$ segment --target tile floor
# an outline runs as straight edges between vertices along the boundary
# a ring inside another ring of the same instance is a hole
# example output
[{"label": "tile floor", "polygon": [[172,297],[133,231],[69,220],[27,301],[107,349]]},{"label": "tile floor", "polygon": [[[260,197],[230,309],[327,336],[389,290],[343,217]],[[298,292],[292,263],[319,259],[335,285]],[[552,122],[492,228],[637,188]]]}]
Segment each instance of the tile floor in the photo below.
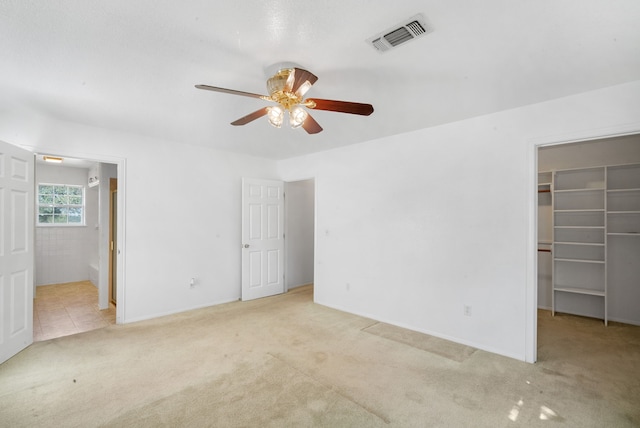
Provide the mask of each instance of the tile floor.
[{"label": "tile floor", "polygon": [[87,281],[69,283],[40,286],[36,287],[36,293],[34,301],[34,342],[46,340],[101,328],[115,323],[116,312],[113,304],[106,310],[98,310],[98,290],[91,282]]}]

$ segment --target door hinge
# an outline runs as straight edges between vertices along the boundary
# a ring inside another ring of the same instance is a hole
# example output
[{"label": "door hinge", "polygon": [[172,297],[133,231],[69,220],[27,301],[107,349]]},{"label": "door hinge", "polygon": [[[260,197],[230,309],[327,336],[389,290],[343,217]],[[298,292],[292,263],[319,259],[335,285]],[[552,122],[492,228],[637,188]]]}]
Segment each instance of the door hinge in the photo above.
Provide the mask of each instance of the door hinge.
[{"label": "door hinge", "polygon": [[110,241],[110,251],[113,251],[114,249],[114,241]]}]

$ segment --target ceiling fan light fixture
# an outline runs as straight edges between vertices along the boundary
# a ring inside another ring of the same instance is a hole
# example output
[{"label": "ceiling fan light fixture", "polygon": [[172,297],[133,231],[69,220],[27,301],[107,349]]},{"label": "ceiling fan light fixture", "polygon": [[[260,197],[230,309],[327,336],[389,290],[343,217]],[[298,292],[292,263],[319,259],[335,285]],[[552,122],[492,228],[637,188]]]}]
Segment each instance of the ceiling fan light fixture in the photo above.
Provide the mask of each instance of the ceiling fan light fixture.
[{"label": "ceiling fan light fixture", "polygon": [[267,80],[267,90],[271,96],[276,93],[283,92],[286,87],[291,84],[293,78],[292,69],[281,69],[274,75]]},{"label": "ceiling fan light fixture", "polygon": [[299,89],[296,92],[297,95],[301,97],[311,88],[312,84],[312,83],[307,80],[308,81],[306,81],[300,85]]},{"label": "ceiling fan light fixture", "polygon": [[288,122],[292,129],[301,127],[309,134],[316,134],[324,130],[305,109],[312,109],[368,116],[375,110],[371,104],[325,99],[303,99],[304,95],[319,78],[309,71],[296,66],[279,68],[276,73],[267,79],[268,96],[259,94],[207,85],[195,85],[196,89],[201,89],[254,98],[275,103],[275,105],[261,108],[230,123],[234,126],[245,125],[261,117],[266,116],[269,123],[276,128],[281,128],[285,119],[285,111],[287,112]]},{"label": "ceiling fan light fixture", "polygon": [[308,117],[308,113],[301,107],[298,106],[294,108],[289,112],[289,120],[291,128],[295,129],[300,127]]},{"label": "ceiling fan light fixture", "polygon": [[284,109],[279,106],[272,106],[267,108],[267,116],[269,123],[273,126],[280,129],[284,120]]}]

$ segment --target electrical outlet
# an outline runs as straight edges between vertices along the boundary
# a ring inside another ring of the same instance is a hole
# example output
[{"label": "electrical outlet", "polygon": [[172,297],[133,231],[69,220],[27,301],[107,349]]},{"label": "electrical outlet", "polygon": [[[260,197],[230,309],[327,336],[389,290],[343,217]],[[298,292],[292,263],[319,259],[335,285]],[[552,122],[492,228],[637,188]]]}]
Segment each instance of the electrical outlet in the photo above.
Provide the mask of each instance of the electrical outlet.
[{"label": "electrical outlet", "polygon": [[469,305],[464,305],[464,315],[470,317],[472,313],[472,307]]}]

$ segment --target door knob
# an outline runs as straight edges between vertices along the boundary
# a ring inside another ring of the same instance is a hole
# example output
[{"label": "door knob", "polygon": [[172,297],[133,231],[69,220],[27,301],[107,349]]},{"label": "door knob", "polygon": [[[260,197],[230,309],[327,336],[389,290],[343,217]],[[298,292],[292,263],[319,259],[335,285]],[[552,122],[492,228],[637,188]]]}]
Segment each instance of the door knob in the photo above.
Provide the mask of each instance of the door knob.
[{"label": "door knob", "polygon": [[244,248],[248,248],[251,246],[248,244],[244,244]]}]

